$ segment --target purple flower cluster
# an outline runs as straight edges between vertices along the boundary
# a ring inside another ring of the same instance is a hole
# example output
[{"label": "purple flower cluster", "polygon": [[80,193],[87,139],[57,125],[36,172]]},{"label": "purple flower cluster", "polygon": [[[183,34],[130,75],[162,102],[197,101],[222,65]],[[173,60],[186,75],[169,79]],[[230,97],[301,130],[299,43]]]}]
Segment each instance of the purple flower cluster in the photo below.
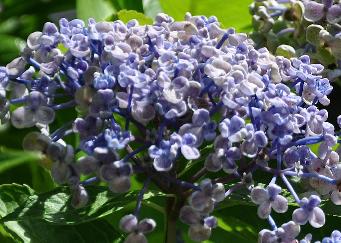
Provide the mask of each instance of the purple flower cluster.
[{"label": "purple flower cluster", "polygon": [[[27,44],[20,57],[0,69],[0,117],[2,122],[10,121],[15,128],[36,127],[40,132],[29,133],[23,142],[24,149],[40,151],[53,161],[51,172],[53,178],[58,184],[69,184],[73,194],[72,203],[75,207],[85,206],[89,200],[85,185],[99,181],[106,182],[113,193],[124,193],[130,190],[130,179],[133,174],[141,173],[146,181],[139,195],[135,212],[122,218],[120,228],[129,234],[125,242],[147,242],[144,234],[152,231],[156,225],[153,219],[137,220],[143,197],[149,183],[153,183],[163,191],[186,199],[178,213],[180,220],[189,225],[189,237],[196,241],[206,240],[217,225],[217,219],[211,215],[215,207],[241,188],[245,188],[250,191],[251,201],[258,205],[258,217],[269,220],[272,229],[260,231],[260,242],[290,242],[298,236],[301,226],[308,222],[314,227],[321,227],[325,222],[324,212],[318,207],[321,201],[318,195],[331,198],[334,203],[341,205],[339,152],[333,150],[338,141],[334,126],[327,121],[328,112],[317,105],[329,105],[328,95],[333,90],[328,80],[322,76],[323,66],[319,64],[311,64],[309,56],[288,59],[282,56],[273,56],[266,48],[256,49],[246,34],[237,33],[232,29],[222,29],[216,17],[193,16],[186,14],[184,21],[177,22],[165,14],[158,14],[153,25],[141,25],[134,19],[125,24],[121,21],[109,22],[96,22],[90,18],[87,25],[82,21],[61,19],[58,27],[51,23],[46,23],[42,32],[34,32],[27,38]],[[288,208],[288,200],[281,194],[282,188],[275,183],[280,178],[299,206],[293,213],[292,220],[278,228],[271,216],[272,211],[284,214]],[[293,176],[310,182],[309,196],[300,198],[287,178]],[[56,124],[57,113],[61,110],[73,110],[78,115],[52,132],[49,125]],[[188,181],[178,177],[181,167],[202,162],[199,170]],[[255,171],[263,171],[274,176],[270,182],[261,181],[266,187],[257,184],[252,176]],[[76,136],[80,140],[74,147],[64,141],[67,136]],[[207,172],[214,172],[224,171],[225,177],[217,176],[207,178]],[[309,144],[319,144],[318,152],[314,154]],[[91,176],[82,182],[81,175]],[[204,148],[208,148],[209,152],[203,153]]]}]

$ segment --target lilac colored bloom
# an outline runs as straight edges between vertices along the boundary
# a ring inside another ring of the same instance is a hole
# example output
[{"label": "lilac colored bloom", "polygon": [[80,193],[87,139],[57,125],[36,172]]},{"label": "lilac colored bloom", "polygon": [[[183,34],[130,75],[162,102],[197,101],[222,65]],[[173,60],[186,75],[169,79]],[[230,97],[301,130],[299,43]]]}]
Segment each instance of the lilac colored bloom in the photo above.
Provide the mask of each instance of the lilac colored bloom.
[{"label": "lilac colored bloom", "polygon": [[211,234],[211,229],[216,227],[217,225],[217,219],[213,216],[208,216],[197,211],[193,208],[189,206],[185,206],[181,208],[179,217],[181,221],[189,225],[190,225],[189,231],[189,235],[191,239],[197,241],[201,241],[205,240],[209,238]]},{"label": "lilac colored bloom", "polygon": [[313,195],[308,198],[303,198],[300,203],[301,207],[301,208],[294,210],[292,218],[295,223],[302,225],[307,224],[308,220],[312,227],[318,228],[322,227],[325,223],[325,215],[323,211],[318,207],[321,201],[319,197],[315,195]]},{"label": "lilac colored bloom", "polygon": [[8,76],[7,71],[5,67],[0,67],[0,83],[2,87],[5,87],[7,85],[8,81]]},{"label": "lilac colored bloom", "polygon": [[139,242],[144,243],[148,243],[147,239],[144,234],[152,232],[156,226],[155,220],[147,218],[142,220],[138,222],[138,220],[135,215],[130,214],[123,217],[122,217],[119,224],[120,224],[120,229],[125,232],[129,234],[127,238],[126,238],[124,242],[129,243]]},{"label": "lilac colored bloom", "polygon": [[190,196],[189,203],[195,210],[200,211],[207,211],[209,212],[213,210],[214,204],[215,202],[219,202],[223,200],[224,198],[225,190],[223,184],[220,183],[212,184],[211,180],[207,179],[201,181],[200,185],[201,191],[197,191],[195,192]]},{"label": "lilac colored bloom", "polygon": [[305,13],[304,17],[309,21],[313,22],[317,22],[319,20],[323,18],[324,14],[324,5],[320,3],[314,2],[316,1],[310,1],[310,0],[305,2]]},{"label": "lilac colored bloom", "polygon": [[113,88],[113,87],[115,84],[115,78],[111,76],[107,75],[102,75],[99,73],[95,73],[94,76],[93,84],[94,88],[99,89],[104,89]]},{"label": "lilac colored bloom", "polygon": [[331,234],[331,236],[330,237],[326,237],[322,239],[322,243],[334,243],[341,242],[341,232],[337,230],[334,230]]},{"label": "lilac colored bloom", "polygon": [[297,224],[292,221],[288,221],[290,222],[284,224],[280,227],[272,231],[265,229],[259,232],[258,241],[258,242],[263,243],[273,243],[277,242],[290,243],[296,240],[296,237],[299,235],[300,231],[300,225]]},{"label": "lilac colored bloom", "polygon": [[118,128],[116,128],[113,130],[106,129],[104,132],[104,138],[106,142],[107,147],[115,150],[118,149],[122,149],[130,142],[134,140],[134,138],[129,131],[122,131]]},{"label": "lilac colored bloom", "polygon": [[181,126],[179,130],[179,135],[184,135],[185,133],[189,133],[193,134],[196,138],[196,140],[194,144],[196,146],[200,146],[206,139],[206,141],[210,141],[214,139],[216,135],[216,126],[215,122],[211,121],[209,114],[209,112],[205,109],[198,109],[193,112],[192,121],[192,123],[187,123]]},{"label": "lilac colored bloom", "polygon": [[[321,227],[326,219],[323,212],[318,206],[321,200],[316,196],[300,199],[286,176],[296,176],[298,183],[306,183],[307,193],[330,197],[335,204],[340,204],[339,181],[339,153],[333,150],[339,141],[337,131],[331,123],[327,122],[328,112],[317,105],[328,105],[332,87],[325,74],[324,66],[316,63],[307,54],[296,58],[295,50],[278,49],[283,56],[274,56],[268,49],[256,47],[246,34],[222,28],[216,17],[193,16],[187,12],[184,21],[177,21],[164,14],[158,14],[153,25],[140,25],[136,19],[125,24],[121,21],[103,22],[61,19],[58,27],[52,23],[46,23],[41,32],[34,32],[28,38],[22,55],[0,69],[0,118],[2,122],[10,121],[17,128],[36,127],[40,131],[31,133],[23,141],[24,148],[42,153],[51,163],[51,175],[56,183],[70,185],[72,196],[70,202],[76,209],[85,206],[91,196],[85,189],[90,183],[105,182],[112,193],[126,193],[131,189],[131,175],[139,173],[139,180],[145,180],[137,199],[135,212],[120,219],[120,228],[128,234],[125,242],[148,242],[145,233],[151,232],[157,224],[151,219],[137,220],[148,184],[187,203],[180,209],[174,206],[174,215],[179,214],[180,220],[189,225],[189,237],[196,241],[207,240],[219,222],[211,214],[220,203],[242,190],[250,193],[251,200],[258,205],[258,217],[269,220],[272,230],[262,230],[259,235],[259,242],[291,242],[297,239],[301,226],[309,221],[314,227]],[[256,1],[254,23],[271,36],[299,35],[298,30],[285,28],[276,33],[272,32],[275,20],[284,16],[283,21],[320,20],[330,24],[339,22],[339,4],[330,1],[314,2],[307,0],[305,12],[301,3],[286,4],[284,9],[279,1]],[[278,227],[270,215],[271,211],[284,214],[288,208],[288,199],[280,194],[282,189],[276,184],[279,176],[300,207],[294,211],[293,220]],[[320,47],[327,46],[337,57],[339,48],[338,35],[327,33],[316,25],[308,28],[316,31],[323,42]],[[254,186],[255,181],[270,177],[260,173],[270,174],[271,181],[264,187]],[[59,121],[59,116],[65,110],[69,121]],[[312,151],[311,144],[318,144],[318,152]],[[312,47],[307,46],[305,52],[310,53]],[[74,146],[67,144],[76,138]],[[321,48],[315,48],[316,56]],[[91,177],[83,181],[84,175]],[[315,43],[313,37],[309,44]]]},{"label": "lilac colored bloom", "polygon": [[196,143],[196,138],[193,134],[189,133],[187,133],[183,135],[181,140],[181,152],[185,158],[189,160],[193,159],[197,159],[200,157],[200,153],[198,149],[195,147],[194,147]]},{"label": "lilac colored bloom", "polygon": [[178,153],[179,145],[176,141],[166,140],[162,140],[158,146],[153,145],[148,149],[149,155],[154,160],[153,164],[155,169],[158,171],[168,171],[172,168],[173,164],[174,161]]},{"label": "lilac colored bloom", "polygon": [[240,142],[246,135],[247,131],[245,128],[245,120],[237,116],[233,116],[231,119],[225,118],[219,125],[219,129],[223,137],[227,138],[232,142]]},{"label": "lilac colored bloom", "polygon": [[252,189],[251,194],[251,200],[255,203],[259,205],[257,213],[260,218],[267,218],[270,214],[272,208],[275,212],[282,213],[283,213],[287,211],[288,207],[288,202],[286,198],[278,194],[281,192],[281,188],[279,186],[272,184],[271,184],[265,189],[260,187],[256,187]]},{"label": "lilac colored bloom", "polygon": [[13,126],[20,128],[31,127],[37,124],[37,123],[42,124],[49,124],[53,122],[55,117],[54,110],[46,105],[45,97],[40,93],[36,91],[32,91],[27,98],[27,106],[17,108],[12,114],[11,119]]},{"label": "lilac colored bloom", "polygon": [[102,165],[99,170],[99,174],[100,174],[102,180],[108,182],[109,188],[112,191],[116,193],[120,193],[127,192],[130,188],[131,184],[130,179],[130,177],[133,171],[132,172],[132,167],[130,163],[122,161],[116,161],[111,163]]}]

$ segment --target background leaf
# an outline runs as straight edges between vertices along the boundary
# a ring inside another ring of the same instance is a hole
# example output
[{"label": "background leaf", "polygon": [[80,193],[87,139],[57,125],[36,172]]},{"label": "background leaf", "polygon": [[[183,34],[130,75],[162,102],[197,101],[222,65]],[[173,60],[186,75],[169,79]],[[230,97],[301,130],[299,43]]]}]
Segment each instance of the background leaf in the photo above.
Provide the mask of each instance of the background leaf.
[{"label": "background leaf", "polygon": [[[110,192],[107,187],[95,186],[90,186],[86,188],[90,197],[88,205],[86,207],[79,209],[74,209],[70,203],[71,197],[69,188],[65,187],[59,187],[51,191],[37,195],[31,195],[24,204],[19,207],[12,213],[3,218],[3,221],[35,219],[41,219],[51,223],[63,225],[76,224],[92,221],[105,216],[111,213],[121,210],[129,204],[135,205],[137,196],[140,191],[135,191],[124,194],[115,194]],[[144,196],[144,200],[147,200],[152,197],[163,196],[164,194],[157,192],[147,192]]]},{"label": "background leaf", "polygon": [[162,12],[162,9],[159,1],[157,0],[143,0],[143,8],[145,15],[150,17],[154,19],[157,14]]},{"label": "background leaf", "polygon": [[102,21],[114,14],[116,10],[112,4],[111,5],[109,1],[103,0],[95,0],[97,1],[91,0],[77,0],[76,4],[77,16],[78,18],[83,19],[86,23],[89,18],[93,18],[97,21]]},{"label": "background leaf", "polygon": [[142,0],[110,0],[112,3],[116,8],[116,9],[120,10],[124,9],[129,10],[134,10],[138,12],[143,12],[143,4]]},{"label": "background leaf", "polygon": [[41,159],[41,158],[38,153],[33,153],[20,150],[18,150],[8,149],[4,147],[0,147],[0,173],[2,173],[6,171],[7,170],[22,164],[25,163],[35,162]]},{"label": "background leaf", "polygon": [[122,10],[117,13],[118,20],[119,19],[126,23],[131,20],[134,19],[136,19],[141,25],[152,24],[153,22],[154,21],[150,18],[146,16],[142,13],[140,13],[134,10]]},{"label": "background leaf", "polygon": [[208,16],[215,15],[224,27],[233,27],[240,31],[247,31],[251,30],[251,16],[249,13],[249,9],[248,7],[252,0],[237,0],[239,1],[229,0],[222,1],[212,0],[160,0],[161,6],[164,12],[172,16],[176,20],[183,20],[185,13],[189,12],[193,15],[204,15]]},{"label": "background leaf", "polygon": [[[73,226],[54,225],[40,219],[31,219],[27,218],[24,220],[18,221],[14,220],[2,223],[3,225],[12,235],[18,242],[25,242],[44,243],[48,242],[55,243],[66,242],[64,243],[73,242],[96,242],[111,243],[116,239],[120,239],[121,235],[107,222],[104,220],[96,220],[86,223]],[[27,200],[34,195],[34,191],[26,185],[10,184],[0,186],[0,216],[3,217],[14,211],[22,205],[24,205]]]}]

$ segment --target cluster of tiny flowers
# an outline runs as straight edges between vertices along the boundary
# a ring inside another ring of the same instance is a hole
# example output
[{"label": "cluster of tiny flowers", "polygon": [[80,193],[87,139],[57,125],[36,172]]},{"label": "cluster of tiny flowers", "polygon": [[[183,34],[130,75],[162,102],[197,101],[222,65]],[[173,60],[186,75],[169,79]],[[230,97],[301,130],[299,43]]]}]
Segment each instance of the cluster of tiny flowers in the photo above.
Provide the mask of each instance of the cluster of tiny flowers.
[{"label": "cluster of tiny flowers", "polygon": [[[324,65],[332,68],[328,71],[329,79],[339,78],[341,74],[341,5],[340,1],[334,0],[256,0],[250,5],[250,10],[253,16],[253,23],[254,29],[253,38],[258,45],[267,46],[271,52],[275,52],[280,55],[291,56],[307,54],[313,59],[322,63]],[[333,68],[337,65],[338,69]]]},{"label": "cluster of tiny flowers", "polygon": [[[321,201],[320,196],[331,199],[337,205],[341,204],[340,182],[341,178],[339,152],[332,150],[339,140],[332,124],[327,122],[328,112],[316,106],[329,104],[328,94],[333,90],[328,79],[322,77],[323,65],[311,63],[308,55],[289,59],[282,56],[273,56],[266,48],[256,49],[246,34],[237,33],[232,29],[222,29],[216,17],[193,16],[186,14],[184,21],[177,22],[165,14],[158,14],[153,25],[141,25],[134,19],[125,24],[121,21],[109,22],[96,22],[90,18],[87,25],[82,21],[61,19],[58,27],[52,23],[46,23],[42,31],[32,33],[27,40],[27,44],[20,57],[0,69],[0,118],[3,123],[10,121],[15,128],[36,127],[37,131],[29,133],[23,141],[23,147],[29,150],[40,151],[52,161],[51,174],[56,183],[69,185],[72,192],[72,204],[75,208],[86,206],[89,199],[86,189],[88,184],[100,181],[107,183],[110,190],[115,193],[125,193],[131,189],[131,175],[139,173],[145,179],[144,186],[138,196],[135,212],[123,217],[120,222],[120,229],[129,234],[125,242],[148,242],[144,234],[151,232],[157,226],[153,219],[138,220],[141,202],[150,182],[164,191],[187,199],[178,212],[180,220],[189,225],[189,237],[196,241],[207,240],[218,221],[212,214],[216,206],[221,204],[240,189],[245,189],[250,192],[250,200],[258,206],[258,217],[268,220],[272,229],[260,231],[259,242],[291,242],[299,235],[300,227],[308,222],[314,227],[322,227],[325,222],[325,216],[319,205]],[[282,195],[283,189],[275,183],[280,179],[295,199],[299,208],[293,211],[292,220],[278,228],[270,213],[285,213],[288,209],[288,199]],[[291,184],[289,176],[310,182],[306,197],[300,198]],[[197,161],[202,164],[189,180],[183,180],[177,176],[180,169]],[[55,127],[61,110],[72,111],[76,116],[53,131],[50,127]],[[252,175],[257,170],[274,176],[270,182],[258,181],[266,186],[256,183]],[[80,142],[74,147],[65,142],[68,136],[76,136]],[[310,148],[309,144],[319,144],[316,155]],[[338,231],[331,238],[339,237]],[[341,116],[338,121],[341,126]]]}]

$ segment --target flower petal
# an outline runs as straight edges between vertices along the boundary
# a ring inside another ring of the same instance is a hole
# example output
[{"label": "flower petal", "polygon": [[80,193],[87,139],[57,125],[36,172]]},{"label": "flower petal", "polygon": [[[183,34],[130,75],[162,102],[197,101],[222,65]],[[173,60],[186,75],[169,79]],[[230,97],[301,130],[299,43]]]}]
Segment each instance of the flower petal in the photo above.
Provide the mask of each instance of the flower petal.
[{"label": "flower petal", "polygon": [[168,157],[162,156],[155,158],[153,164],[154,168],[158,171],[169,171],[172,167],[173,166],[172,159],[171,161]]},{"label": "flower petal", "polygon": [[341,192],[338,190],[334,190],[331,195],[330,197],[332,201],[335,205],[341,205]]},{"label": "flower petal", "polygon": [[304,3],[305,9],[304,15],[305,19],[311,22],[315,22],[318,21],[324,17],[324,5],[316,2],[314,1],[308,1]]},{"label": "flower petal", "polygon": [[126,239],[125,239],[124,243],[148,243],[148,241],[146,237],[145,237],[143,233],[131,233],[131,235],[130,233]]},{"label": "flower petal", "polygon": [[11,121],[13,126],[17,128],[26,128],[31,127],[35,125],[34,117],[34,113],[30,110],[24,107],[20,107],[18,108],[12,112],[11,117]]},{"label": "flower petal", "polygon": [[181,151],[184,157],[188,160],[198,159],[200,157],[200,153],[198,149],[194,147],[187,145],[182,145],[181,147]]},{"label": "flower petal", "polygon": [[129,233],[135,230],[137,226],[138,222],[138,221],[135,215],[131,214],[127,215],[124,215],[126,216],[122,217],[119,223],[119,226],[121,230],[127,233]]},{"label": "flower petal", "polygon": [[210,228],[215,228],[217,225],[217,218],[213,216],[209,216],[208,218],[207,216],[204,220],[204,225],[208,226]]},{"label": "flower petal", "polygon": [[256,186],[258,187],[253,188],[251,192],[251,199],[254,203],[259,204],[263,203],[264,201],[268,200],[268,195],[267,191],[263,188]]},{"label": "flower petal", "polygon": [[223,184],[221,183],[217,183],[213,185],[212,196],[212,197],[216,202],[220,202],[224,200],[225,198],[225,189]]},{"label": "flower petal", "polygon": [[45,106],[41,106],[37,111],[35,114],[35,118],[37,122],[45,125],[49,124],[53,122],[55,117],[55,113],[53,109],[49,107]]},{"label": "flower petal", "polygon": [[186,205],[181,208],[179,216],[180,220],[185,223],[190,225],[194,224],[198,224],[199,223],[201,219],[200,214],[191,207]]},{"label": "flower petal", "polygon": [[221,170],[222,166],[222,162],[216,154],[209,154],[206,158],[205,163],[205,167],[208,171],[212,172],[216,172],[220,170]]},{"label": "flower petal", "polygon": [[325,223],[325,215],[322,209],[318,207],[315,207],[312,211],[310,216],[309,219],[310,224],[315,228],[319,228],[323,226]]},{"label": "flower petal", "polygon": [[118,176],[116,177],[110,181],[108,185],[110,190],[115,193],[123,193],[129,191],[130,187],[131,187],[131,183],[130,178],[129,176]]},{"label": "flower petal", "polygon": [[244,140],[240,147],[242,154],[250,158],[254,158],[257,154],[258,150],[257,144],[255,142],[251,141]]},{"label": "flower petal", "polygon": [[206,195],[202,192],[200,191],[196,191],[191,195],[189,199],[189,203],[194,209],[198,211],[202,211],[207,205],[210,199],[210,197]]},{"label": "flower petal", "polygon": [[274,243],[279,241],[277,240],[279,240],[274,231],[271,231],[267,229],[264,229],[260,231],[258,237],[258,243]]},{"label": "flower petal", "polygon": [[7,73],[10,76],[17,77],[21,75],[25,70],[26,62],[24,58],[23,57],[19,57],[17,58],[16,58],[6,65]]},{"label": "flower petal", "polygon": [[259,205],[257,212],[258,216],[262,219],[267,219],[271,212],[271,203],[269,201],[265,201]]},{"label": "flower petal", "polygon": [[87,192],[83,186],[81,185],[79,185],[75,191],[73,193],[71,203],[73,207],[77,209],[80,208],[84,207],[87,203],[89,201],[89,197]]},{"label": "flower petal", "polygon": [[155,229],[156,225],[156,223],[153,219],[147,218],[148,219],[144,219],[139,222],[138,226],[138,230],[143,233],[147,233],[151,232]]},{"label": "flower petal", "polygon": [[326,17],[327,21],[332,24],[335,24],[341,21],[341,4],[336,4],[332,6],[329,8]]},{"label": "flower petal", "polygon": [[292,220],[296,223],[302,225],[306,224],[308,220],[309,215],[308,212],[301,208],[297,208],[299,209],[294,210],[292,217]]},{"label": "flower petal", "polygon": [[288,209],[288,202],[286,198],[280,195],[278,195],[274,198],[276,199],[271,203],[272,207],[273,208],[275,212],[279,213],[283,213],[287,211]]},{"label": "flower petal", "polygon": [[211,228],[210,228],[205,225],[198,224],[190,226],[189,231],[189,236],[193,241],[197,241],[200,242],[209,239],[209,238],[211,234]]},{"label": "flower petal", "polygon": [[299,235],[300,231],[300,225],[299,225],[292,221],[289,221],[289,222],[282,225],[281,228],[284,229],[285,235],[284,233],[284,237],[282,235],[281,238],[287,238],[287,240],[290,236],[290,239],[294,239]]}]

